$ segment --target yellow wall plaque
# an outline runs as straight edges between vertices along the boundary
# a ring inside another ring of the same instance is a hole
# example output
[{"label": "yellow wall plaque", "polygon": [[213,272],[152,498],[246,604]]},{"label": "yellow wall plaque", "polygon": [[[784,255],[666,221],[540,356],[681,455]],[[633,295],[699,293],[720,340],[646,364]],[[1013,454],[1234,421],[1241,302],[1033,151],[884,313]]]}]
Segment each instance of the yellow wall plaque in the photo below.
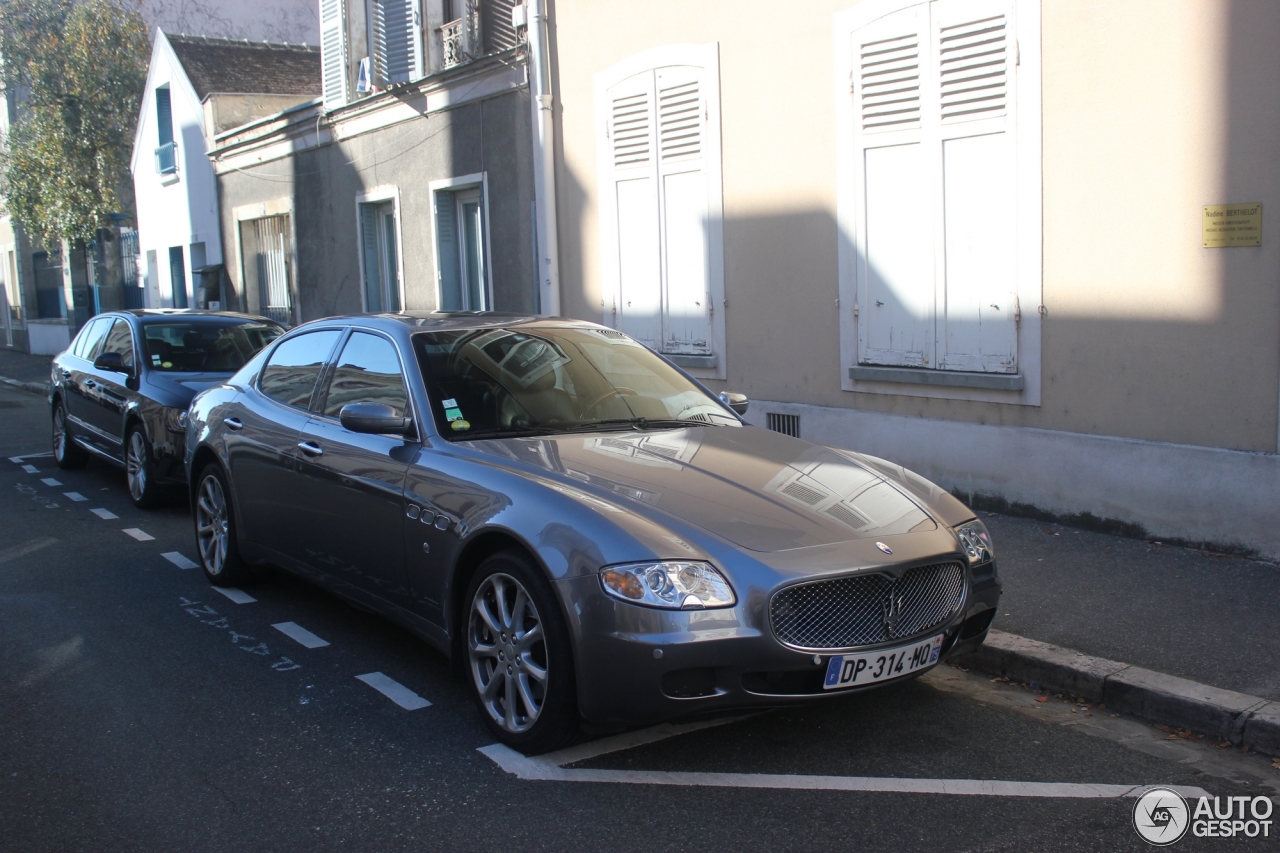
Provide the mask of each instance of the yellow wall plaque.
[{"label": "yellow wall plaque", "polygon": [[1203,247],[1210,248],[1246,246],[1261,246],[1262,203],[1239,203],[1222,205],[1208,205],[1203,208]]}]

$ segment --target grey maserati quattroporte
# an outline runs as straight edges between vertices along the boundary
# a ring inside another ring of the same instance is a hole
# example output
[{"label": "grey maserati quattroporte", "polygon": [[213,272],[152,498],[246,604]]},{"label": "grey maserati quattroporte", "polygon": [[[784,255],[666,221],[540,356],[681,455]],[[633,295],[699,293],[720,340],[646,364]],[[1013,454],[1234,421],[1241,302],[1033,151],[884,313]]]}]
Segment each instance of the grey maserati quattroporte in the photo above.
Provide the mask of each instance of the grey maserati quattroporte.
[{"label": "grey maserati quattroporte", "polygon": [[971,510],[933,484],[887,461],[811,443],[744,423],[745,397],[713,394],[670,362],[616,330],[585,322],[512,315],[410,314],[332,318],[300,326],[272,343],[230,379],[198,395],[189,413],[186,455],[198,548],[205,572],[215,585],[243,584],[256,565],[271,563],[296,572],[410,629],[450,657],[497,738],[528,753],[554,749],[576,736],[582,722],[623,724],[814,700],[913,677],[986,637],[1001,591],[988,531]]}]

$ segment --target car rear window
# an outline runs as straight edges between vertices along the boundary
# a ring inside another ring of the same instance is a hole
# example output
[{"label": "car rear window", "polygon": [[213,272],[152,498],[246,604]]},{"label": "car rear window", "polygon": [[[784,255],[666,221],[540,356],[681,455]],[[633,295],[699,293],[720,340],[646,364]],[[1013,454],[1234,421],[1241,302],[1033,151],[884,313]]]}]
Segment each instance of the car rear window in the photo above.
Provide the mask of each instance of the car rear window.
[{"label": "car rear window", "polygon": [[143,327],[145,358],[151,370],[170,372],[236,372],[260,350],[282,333],[282,329],[269,323],[216,324],[183,322],[147,324]]}]

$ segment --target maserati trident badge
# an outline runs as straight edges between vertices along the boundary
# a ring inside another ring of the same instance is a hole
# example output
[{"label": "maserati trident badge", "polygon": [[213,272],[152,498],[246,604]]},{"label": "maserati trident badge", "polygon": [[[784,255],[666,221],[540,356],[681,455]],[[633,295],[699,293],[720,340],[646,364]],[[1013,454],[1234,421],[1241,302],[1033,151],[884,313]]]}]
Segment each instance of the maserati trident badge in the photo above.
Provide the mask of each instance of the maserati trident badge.
[{"label": "maserati trident badge", "polygon": [[877,541],[875,544],[877,548],[886,554],[891,554],[893,553],[891,548],[882,542]]}]

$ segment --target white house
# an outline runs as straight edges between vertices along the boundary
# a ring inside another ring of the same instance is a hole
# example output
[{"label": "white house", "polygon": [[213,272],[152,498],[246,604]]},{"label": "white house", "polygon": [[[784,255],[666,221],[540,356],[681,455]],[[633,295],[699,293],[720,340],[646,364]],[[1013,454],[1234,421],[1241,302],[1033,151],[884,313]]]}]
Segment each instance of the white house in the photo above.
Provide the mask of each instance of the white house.
[{"label": "white house", "polygon": [[219,133],[321,96],[320,52],[317,47],[169,34],[157,30],[134,143],[131,165],[136,197],[142,294],[138,302],[149,307],[212,307],[225,301],[220,266],[224,258],[219,226],[218,194],[213,167],[206,154],[208,141]]}]

